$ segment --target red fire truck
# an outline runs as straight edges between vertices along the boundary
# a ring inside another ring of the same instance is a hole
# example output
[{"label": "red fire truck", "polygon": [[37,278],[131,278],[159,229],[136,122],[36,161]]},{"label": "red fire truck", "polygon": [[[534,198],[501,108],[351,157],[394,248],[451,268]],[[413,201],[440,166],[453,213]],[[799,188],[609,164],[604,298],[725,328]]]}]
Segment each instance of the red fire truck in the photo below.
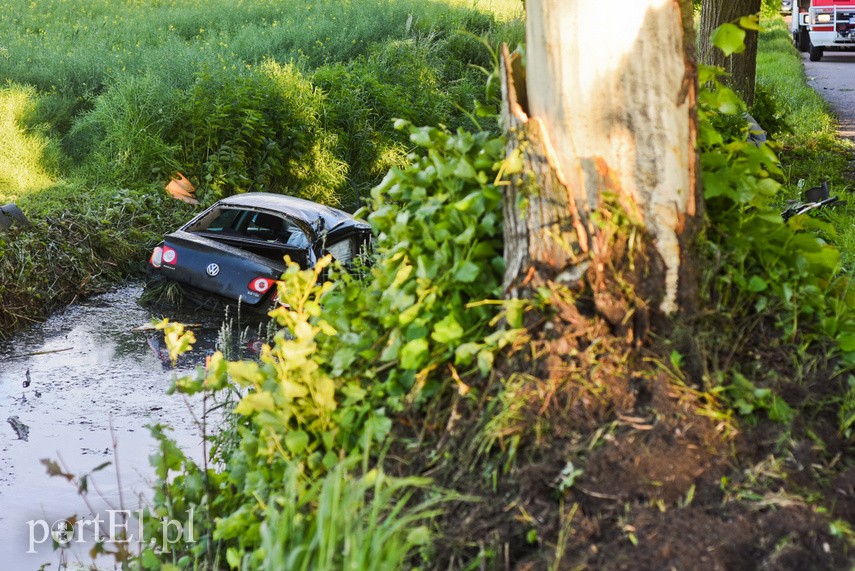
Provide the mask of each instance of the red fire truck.
[{"label": "red fire truck", "polygon": [[825,51],[850,50],[855,50],[855,0],[798,0],[798,9],[793,5],[792,24],[793,39],[801,52],[809,52],[809,60],[814,61],[820,61]]}]

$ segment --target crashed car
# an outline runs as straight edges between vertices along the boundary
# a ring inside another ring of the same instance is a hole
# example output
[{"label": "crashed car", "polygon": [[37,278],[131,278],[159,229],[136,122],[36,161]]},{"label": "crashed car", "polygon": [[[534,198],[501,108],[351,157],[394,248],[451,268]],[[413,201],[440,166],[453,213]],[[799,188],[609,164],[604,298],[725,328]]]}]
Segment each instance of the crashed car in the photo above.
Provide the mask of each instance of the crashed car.
[{"label": "crashed car", "polygon": [[319,258],[328,254],[346,266],[355,262],[365,251],[371,239],[370,225],[343,211],[302,199],[271,193],[253,192],[231,196],[219,201],[192,219],[176,231],[165,236],[163,242],[153,250],[148,267],[149,278],[157,281],[163,279],[178,283],[198,301],[199,293],[213,295],[263,310],[273,305],[277,281],[286,268],[285,255],[304,268],[312,267]]}]

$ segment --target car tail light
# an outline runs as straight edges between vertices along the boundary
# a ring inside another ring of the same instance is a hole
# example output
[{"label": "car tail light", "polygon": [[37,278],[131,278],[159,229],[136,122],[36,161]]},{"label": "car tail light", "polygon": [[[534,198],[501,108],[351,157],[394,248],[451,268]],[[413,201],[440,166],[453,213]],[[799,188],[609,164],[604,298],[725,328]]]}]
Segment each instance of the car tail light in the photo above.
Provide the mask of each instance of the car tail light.
[{"label": "car tail light", "polygon": [[262,277],[257,277],[250,282],[248,286],[250,290],[260,294],[264,294],[272,287],[275,282],[273,279]]},{"label": "car tail light", "polygon": [[154,249],[150,258],[149,263],[155,268],[160,268],[162,264],[163,256],[163,249],[160,245],[154,248]]},{"label": "car tail light", "polygon": [[163,246],[162,253],[162,259],[163,263],[171,265],[177,264],[177,252],[172,248],[168,246]]}]

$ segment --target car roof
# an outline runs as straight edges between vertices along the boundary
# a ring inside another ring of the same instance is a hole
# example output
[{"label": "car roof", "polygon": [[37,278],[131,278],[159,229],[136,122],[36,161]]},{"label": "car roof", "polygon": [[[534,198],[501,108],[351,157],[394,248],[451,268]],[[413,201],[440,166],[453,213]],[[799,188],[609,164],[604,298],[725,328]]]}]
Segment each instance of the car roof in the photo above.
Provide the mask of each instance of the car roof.
[{"label": "car roof", "polygon": [[249,192],[234,195],[218,201],[217,205],[222,205],[265,209],[280,212],[305,223],[313,228],[317,228],[319,219],[323,219],[325,229],[330,229],[344,221],[353,220],[351,215],[341,210],[296,197],[273,193],[261,192]]}]

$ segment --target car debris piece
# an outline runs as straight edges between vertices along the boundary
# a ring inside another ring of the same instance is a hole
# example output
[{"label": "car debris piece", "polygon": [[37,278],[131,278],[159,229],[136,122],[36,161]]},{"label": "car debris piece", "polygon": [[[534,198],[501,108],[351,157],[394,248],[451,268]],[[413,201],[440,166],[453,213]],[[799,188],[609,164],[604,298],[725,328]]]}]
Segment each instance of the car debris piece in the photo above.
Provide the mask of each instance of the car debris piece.
[{"label": "car debris piece", "polygon": [[318,259],[328,254],[346,266],[353,265],[369,245],[371,238],[370,225],[343,211],[302,199],[273,193],[251,192],[232,196],[219,201],[170,234],[153,251],[148,264],[148,274],[151,281],[166,280],[180,284],[192,301],[200,293],[209,298],[213,296],[266,310],[275,301],[277,281],[287,268],[284,259],[285,255],[305,269],[313,267]]},{"label": "car debris piece", "polygon": [[166,186],[166,190],[168,194],[177,199],[193,205],[198,205],[199,201],[195,197],[195,187],[180,171],[175,178],[174,176]]},{"label": "car debris piece", "polygon": [[802,193],[803,201],[789,201],[788,207],[780,214],[785,222],[790,218],[797,215],[804,214],[812,210],[826,206],[839,205],[845,205],[846,201],[840,200],[838,196],[830,196],[830,194],[827,181],[823,181],[820,186],[812,187],[806,190]]},{"label": "car debris piece", "polygon": [[758,147],[762,144],[767,142],[767,133],[751,115],[747,113],[744,113],[744,117],[748,124],[748,135],[746,140],[751,144]]},{"label": "car debris piece", "polygon": [[819,202],[829,198],[830,194],[827,181],[823,181],[820,186],[809,188],[803,192],[803,199],[807,202]]},{"label": "car debris piece", "polygon": [[24,227],[30,226],[30,222],[19,207],[12,203],[10,203],[0,207],[0,229],[7,230],[15,222]]}]

